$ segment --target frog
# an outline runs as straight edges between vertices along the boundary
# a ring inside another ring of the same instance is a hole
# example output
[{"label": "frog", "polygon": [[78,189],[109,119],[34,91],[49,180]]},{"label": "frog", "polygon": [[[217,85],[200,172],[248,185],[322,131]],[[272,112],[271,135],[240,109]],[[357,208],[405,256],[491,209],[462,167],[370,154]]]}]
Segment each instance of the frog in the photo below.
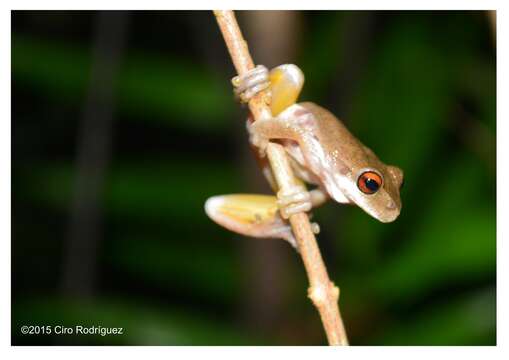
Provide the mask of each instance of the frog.
[{"label": "frog", "polygon": [[[366,146],[348,130],[344,123],[326,109],[312,102],[297,102],[304,83],[304,75],[301,69],[293,64],[283,64],[269,71],[265,66],[259,65],[244,75],[232,78],[235,94],[244,104],[260,92],[266,93],[272,116],[253,121],[251,116],[246,122],[250,141],[266,178],[276,191],[277,187],[265,154],[268,142],[277,142],[283,146],[287,154],[297,181],[295,186],[285,193],[277,192],[277,196],[248,194],[236,194],[213,196],[205,202],[205,211],[212,220],[230,230],[243,235],[259,238],[281,238],[296,246],[288,221],[289,217],[297,213],[311,210],[331,200],[341,204],[355,205],[382,223],[392,222],[398,218],[402,207],[400,192],[403,183],[404,173],[399,167],[383,163],[372,150]],[[313,223],[314,232],[319,232],[319,224]],[[309,192],[306,188],[306,184],[316,187]]]}]

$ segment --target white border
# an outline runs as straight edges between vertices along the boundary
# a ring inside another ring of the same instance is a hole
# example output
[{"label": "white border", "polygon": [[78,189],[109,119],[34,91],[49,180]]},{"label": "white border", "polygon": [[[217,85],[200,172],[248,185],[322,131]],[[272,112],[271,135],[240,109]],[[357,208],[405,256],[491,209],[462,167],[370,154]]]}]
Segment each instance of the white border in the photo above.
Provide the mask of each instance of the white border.
[{"label": "white border", "polygon": [[165,9],[178,10],[195,10],[226,9],[244,10],[267,9],[286,9],[305,10],[322,9],[345,10],[456,10],[481,10],[502,8],[503,1],[489,0],[481,1],[477,0],[449,1],[442,0],[414,1],[390,0],[381,1],[373,0],[352,0],[348,1],[320,0],[305,1],[291,0],[259,0],[243,1],[225,0],[217,1],[193,0],[182,2],[174,2],[159,0],[151,0],[137,1],[133,0],[117,1],[106,1],[96,0],[67,2],[60,0],[48,0],[43,2],[35,0],[27,1],[10,1],[9,9],[29,9],[33,10],[44,9],[64,9],[75,10],[90,9],[94,10],[101,9],[161,10]]},{"label": "white border", "polygon": [[[426,359],[453,356],[463,359],[478,359],[487,355],[489,359],[506,357],[508,333],[507,328],[508,313],[507,308],[508,292],[507,275],[508,265],[507,248],[502,239],[509,229],[507,205],[509,201],[508,172],[507,164],[509,141],[505,142],[503,136],[507,137],[509,115],[507,107],[508,61],[507,51],[508,47],[507,1],[451,1],[439,0],[417,1],[333,1],[315,0],[308,2],[261,0],[240,3],[239,1],[192,1],[178,2],[146,0],[142,2],[129,0],[112,2],[92,0],[84,1],[54,1],[1,2],[8,5],[2,12],[1,23],[2,54],[0,58],[2,73],[2,116],[0,136],[2,169],[0,193],[1,205],[2,238],[1,261],[2,270],[0,274],[3,290],[0,299],[2,358],[37,358],[46,357],[54,359],[89,359],[94,356],[137,358],[146,354],[152,358],[186,358],[190,357],[232,359],[262,359],[268,356],[279,356],[306,357],[315,356],[338,359],[345,358],[410,359]],[[10,296],[11,266],[10,251],[11,227],[10,188],[11,170],[10,166],[11,148],[10,97],[11,93],[10,76],[10,40],[11,20],[10,9],[201,9],[212,9],[297,9],[380,10],[462,9],[466,10],[497,9],[497,97],[505,100],[497,102],[497,135],[497,320],[497,347],[360,347],[346,348],[308,347],[108,347],[10,347]]]}]

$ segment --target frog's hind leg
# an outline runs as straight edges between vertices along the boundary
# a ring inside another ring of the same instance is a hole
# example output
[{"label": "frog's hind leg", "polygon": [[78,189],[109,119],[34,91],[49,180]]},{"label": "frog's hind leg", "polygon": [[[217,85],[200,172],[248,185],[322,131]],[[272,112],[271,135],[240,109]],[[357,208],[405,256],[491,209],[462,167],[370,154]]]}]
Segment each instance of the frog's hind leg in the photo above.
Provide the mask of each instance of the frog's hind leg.
[{"label": "frog's hind leg", "polygon": [[[231,194],[229,195],[213,196],[206,201],[205,206],[205,212],[213,221],[229,230],[240,234],[246,236],[258,238],[280,238],[286,240],[295,248],[298,248],[290,226],[281,216],[278,206],[278,200],[275,196],[247,194]],[[314,233],[319,233],[319,227],[317,223],[312,223],[312,229]]]},{"label": "frog's hind leg", "polygon": [[304,74],[295,64],[283,64],[271,70],[269,75],[271,95],[271,109],[273,116],[276,116],[290,106],[296,103],[302,89],[304,82]]},{"label": "frog's hind leg", "polygon": [[246,236],[258,238],[281,238],[286,240],[296,248],[296,244],[290,227],[279,215],[276,197],[267,195],[239,194],[231,194],[211,197],[207,200],[205,206],[205,210],[208,216],[215,222],[229,230]]}]

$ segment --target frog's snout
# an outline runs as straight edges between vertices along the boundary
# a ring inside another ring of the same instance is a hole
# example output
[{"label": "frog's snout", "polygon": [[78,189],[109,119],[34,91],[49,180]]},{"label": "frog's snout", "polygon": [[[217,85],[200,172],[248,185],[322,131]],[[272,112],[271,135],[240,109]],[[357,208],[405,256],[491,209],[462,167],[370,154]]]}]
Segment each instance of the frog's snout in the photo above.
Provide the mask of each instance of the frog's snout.
[{"label": "frog's snout", "polygon": [[393,210],[397,208],[396,204],[393,200],[389,200],[386,205],[386,208],[389,210]]},{"label": "frog's snout", "polygon": [[379,215],[378,219],[382,222],[384,223],[388,223],[394,221],[399,215],[401,210],[398,206],[395,201],[391,199],[392,200],[388,200],[385,207],[385,211],[383,211],[383,213]]}]

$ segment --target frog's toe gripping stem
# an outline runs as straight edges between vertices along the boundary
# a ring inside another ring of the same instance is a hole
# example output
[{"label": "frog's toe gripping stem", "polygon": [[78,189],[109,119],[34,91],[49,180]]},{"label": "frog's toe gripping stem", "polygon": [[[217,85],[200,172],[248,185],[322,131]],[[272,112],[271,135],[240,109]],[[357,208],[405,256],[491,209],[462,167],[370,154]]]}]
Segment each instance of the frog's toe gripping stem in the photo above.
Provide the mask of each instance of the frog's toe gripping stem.
[{"label": "frog's toe gripping stem", "polygon": [[243,194],[232,194],[230,195],[215,196],[208,199],[205,204],[205,210],[207,214],[213,221],[229,230],[246,236],[260,238],[280,238],[288,241],[292,246],[296,247],[296,243],[289,225],[280,216],[278,210],[277,200],[276,196]]},{"label": "frog's toe gripping stem", "polygon": [[283,64],[273,69],[269,72],[265,66],[259,65],[242,76],[237,76],[232,79],[235,93],[242,103],[246,103],[255,95],[259,92],[264,90],[270,88],[271,109],[273,116],[277,116],[281,112],[296,102],[304,84],[304,74],[295,64]]},{"label": "frog's toe gripping stem", "polygon": [[232,83],[234,87],[234,91],[235,95],[239,98],[242,103],[247,103],[253,96],[262,91],[266,89],[270,86],[269,77],[269,73],[266,67],[262,65],[258,65],[246,73],[240,76],[237,76],[232,79]]},{"label": "frog's toe gripping stem", "polygon": [[312,207],[311,196],[309,192],[305,190],[305,188],[301,186],[296,185],[287,192],[279,191],[277,195],[277,204],[280,210],[281,215],[284,219],[288,219],[292,215],[301,212],[305,212],[310,211]]},{"label": "frog's toe gripping stem", "polygon": [[255,124],[248,120],[246,123],[246,127],[249,135],[249,141],[251,145],[255,146],[258,150],[258,156],[263,159],[266,155],[266,149],[270,140],[266,137],[262,136],[257,131],[253,130],[253,124]]}]

